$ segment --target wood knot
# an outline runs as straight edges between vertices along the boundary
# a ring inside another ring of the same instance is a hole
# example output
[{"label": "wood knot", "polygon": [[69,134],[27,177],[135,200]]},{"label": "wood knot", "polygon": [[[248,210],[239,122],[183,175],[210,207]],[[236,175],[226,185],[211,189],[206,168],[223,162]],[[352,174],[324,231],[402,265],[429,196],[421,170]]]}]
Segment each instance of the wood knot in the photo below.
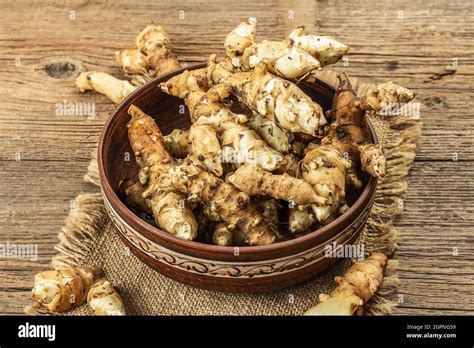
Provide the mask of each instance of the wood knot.
[{"label": "wood knot", "polygon": [[48,63],[44,65],[44,69],[49,76],[55,78],[64,78],[72,76],[76,69],[76,65],[72,63],[67,61],[64,61],[60,62]]},{"label": "wood knot", "polygon": [[387,64],[387,69],[391,71],[391,70],[395,70],[398,69],[399,65],[399,62],[397,61],[389,61]]},{"label": "wood knot", "polygon": [[434,96],[426,98],[423,100],[425,105],[430,106],[438,105],[443,103],[443,101],[440,97]]}]

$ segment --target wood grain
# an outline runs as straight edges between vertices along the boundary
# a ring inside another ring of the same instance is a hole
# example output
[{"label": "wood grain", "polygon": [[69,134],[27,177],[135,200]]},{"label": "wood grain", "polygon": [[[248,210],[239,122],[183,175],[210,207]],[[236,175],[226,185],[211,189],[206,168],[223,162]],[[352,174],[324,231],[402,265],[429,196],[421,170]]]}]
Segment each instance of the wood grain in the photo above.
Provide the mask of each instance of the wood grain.
[{"label": "wood grain", "polygon": [[[29,2],[2,2],[0,17],[0,95],[4,96],[0,102],[0,221],[1,243],[37,244],[39,249],[38,260],[0,259],[0,314],[20,314],[27,303],[34,274],[48,267],[57,235],[69,210],[70,201],[79,193],[96,189],[81,181],[103,122],[115,107],[100,95],[77,93],[73,81],[80,71],[95,69],[121,76],[112,56],[115,50],[132,45],[135,34],[151,21],[163,24],[170,34],[182,63],[187,64],[204,61],[213,51],[223,55],[222,42],[227,32],[242,19],[251,15],[259,18],[258,38],[282,38],[295,26],[304,24],[311,30],[336,37],[352,47],[346,65],[339,63],[332,68],[366,80],[377,81],[392,79],[416,91],[424,124],[423,135],[417,158],[409,179],[409,192],[404,202],[405,212],[395,221],[402,235],[398,250],[401,302],[394,314],[474,314],[474,207],[472,198],[474,193],[474,125],[472,110],[474,105],[473,4],[469,1],[440,2],[436,1],[352,1],[344,4],[334,1],[315,2],[271,1],[258,2],[186,1],[161,2],[47,1],[39,6]],[[95,102],[96,117],[56,115],[56,104],[65,102]],[[441,76],[446,66],[458,62],[456,74]],[[457,153],[458,161],[453,161],[453,153]]]}]

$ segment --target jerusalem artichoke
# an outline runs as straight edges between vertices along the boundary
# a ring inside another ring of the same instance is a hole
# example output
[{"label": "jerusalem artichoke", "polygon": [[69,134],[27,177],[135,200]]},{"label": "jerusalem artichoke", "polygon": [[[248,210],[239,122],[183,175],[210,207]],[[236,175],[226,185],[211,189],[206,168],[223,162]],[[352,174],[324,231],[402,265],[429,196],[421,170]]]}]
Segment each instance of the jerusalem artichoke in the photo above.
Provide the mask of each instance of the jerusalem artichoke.
[{"label": "jerusalem artichoke", "polygon": [[267,170],[273,171],[285,163],[282,155],[273,149],[259,137],[257,133],[242,123],[248,120],[245,115],[235,114],[220,102],[221,89],[222,85],[213,87],[206,92],[200,87],[195,75],[185,72],[180,76],[176,77],[162,84],[162,90],[173,95],[184,97],[190,112],[191,120],[195,123],[191,126],[190,137],[192,145],[192,153],[212,172],[219,177],[223,174],[222,161],[232,162],[236,166],[242,163],[253,163]]},{"label": "jerusalem artichoke", "polygon": [[[129,130],[129,139],[136,156],[137,162],[140,167],[149,166],[149,188],[147,189],[152,195],[164,189],[171,193],[179,192],[204,204],[212,204],[218,213],[221,220],[235,226],[245,234],[247,244],[254,245],[264,245],[273,243],[279,236],[275,226],[266,222],[248,196],[207,171],[195,158],[189,157],[178,165],[167,152],[161,133],[151,117],[145,114],[139,109],[132,105],[128,111],[132,117]],[[193,215],[194,226],[196,226],[194,217]]]},{"label": "jerusalem artichoke", "polygon": [[292,40],[288,39],[283,41],[264,41],[253,45],[245,49],[240,61],[241,69],[247,71],[255,68],[258,64],[263,63],[270,73],[288,79],[300,79],[313,70],[317,70],[320,66],[320,62],[307,52],[295,46],[292,46]]},{"label": "jerusalem artichoke", "polygon": [[279,223],[279,204],[277,200],[272,198],[268,199],[261,199],[256,202],[258,210],[261,212],[262,215],[267,221],[276,225]]},{"label": "jerusalem artichoke", "polygon": [[236,167],[242,164],[249,163],[259,167],[265,170],[272,171],[286,164],[284,157],[260,138],[256,132],[245,125],[226,118],[220,123],[220,138],[223,150],[224,157],[228,157],[224,161],[231,163]]},{"label": "jerusalem artichoke", "polygon": [[341,203],[343,203],[345,199],[346,179],[347,171],[350,167],[351,163],[345,159],[341,152],[335,146],[329,145],[316,145],[307,152],[301,164],[301,171],[303,179],[312,186],[316,193],[322,197],[326,198],[326,203],[322,204],[315,204],[311,205],[314,213],[318,221],[323,221],[327,219],[336,212]]},{"label": "jerusalem artichoke", "polygon": [[88,72],[83,72],[76,78],[76,87],[82,92],[92,90],[105,95],[112,101],[117,104],[138,88],[125,80],[121,80],[103,72],[90,71]]},{"label": "jerusalem artichoke", "polygon": [[276,150],[281,153],[286,153],[290,150],[289,137],[288,132],[279,127],[278,125],[269,119],[255,112],[246,124],[255,131],[264,140],[272,147]]},{"label": "jerusalem artichoke", "polygon": [[191,144],[189,140],[189,130],[174,129],[170,134],[164,136],[164,140],[169,153],[175,158],[184,158],[191,154],[192,154],[192,148]]},{"label": "jerusalem artichoke", "polygon": [[92,285],[87,295],[87,301],[89,305],[94,311],[95,315],[102,316],[121,316],[125,315],[125,312],[122,300],[120,296],[113,286],[105,278],[101,278],[96,282]]},{"label": "jerusalem artichoke", "polygon": [[305,315],[362,315],[363,305],[372,298],[377,291],[382,282],[385,268],[387,264],[387,258],[383,253],[375,252],[368,256],[365,260],[354,263],[345,273],[342,277],[335,277],[335,281],[338,286],[332,291],[330,295],[324,294],[319,295],[320,303],[308,310]]},{"label": "jerusalem artichoke", "polygon": [[233,244],[233,234],[231,230],[230,231],[229,226],[226,222],[221,222],[217,224],[213,233],[212,240],[213,244],[221,246],[229,246]]},{"label": "jerusalem artichoke", "polygon": [[[328,223],[347,210],[346,191],[350,186],[360,187],[359,168],[376,177],[384,177],[386,161],[380,146],[373,143],[365,113],[385,111],[397,103],[406,103],[415,96],[412,92],[391,82],[377,85],[358,99],[347,77],[341,74],[329,118],[334,122],[329,126],[322,108],[292,82],[305,78],[320,67],[335,63],[350,50],[347,46],[329,37],[306,34],[303,27],[296,28],[284,41],[264,41],[256,43],[256,18],[248,18],[229,33],[225,40],[226,58],[218,63],[212,54],[206,68],[184,72],[159,85],[162,92],[184,99],[192,123],[189,130],[175,130],[164,138],[152,119],[133,105],[130,109],[129,139],[140,169],[137,182],[125,180],[119,188],[129,206],[152,215],[160,228],[180,238],[222,245],[268,245],[281,239],[276,226],[279,222],[279,199],[290,202],[288,223],[291,233],[299,233]],[[135,47],[117,52],[117,61],[127,75],[146,79],[180,67],[167,34],[161,26],[149,25],[137,37]],[[121,81],[103,73],[88,72],[80,75],[76,84],[83,90],[93,89],[105,94],[118,103],[136,88],[127,81]],[[200,226],[194,214],[199,214]],[[209,231],[203,232],[204,225]]]},{"label": "jerusalem artichoke", "polygon": [[250,17],[242,22],[227,35],[224,42],[224,46],[226,51],[227,56],[231,58],[235,58],[242,55],[245,49],[253,44],[255,39],[257,19],[252,17]]},{"label": "jerusalem artichoke", "polygon": [[85,302],[88,291],[92,284],[98,277],[99,273],[97,269],[89,267],[62,267],[54,270],[42,272],[35,275],[35,280],[34,287],[32,291],[32,298],[37,304],[45,308],[50,312],[63,312],[80,305]]},{"label": "jerusalem artichoke", "polygon": [[140,75],[138,74],[147,75],[148,66],[145,55],[141,51],[137,49],[123,49],[115,53],[117,63],[126,74],[133,75]]},{"label": "jerusalem artichoke", "polygon": [[197,223],[191,208],[184,195],[174,190],[168,172],[175,161],[168,152],[162,136],[154,121],[149,117],[144,117],[144,114],[137,107],[131,106],[128,113],[133,116],[128,131],[130,143],[135,154],[136,160],[140,168],[148,173],[148,186],[146,190],[143,194],[143,198],[148,199],[153,215],[158,226],[179,238],[184,239],[191,240],[195,238],[197,234]]},{"label": "jerusalem artichoke", "polygon": [[147,25],[138,35],[135,42],[136,46],[145,57],[147,68],[147,74],[151,77],[155,77],[167,72],[178,69],[180,66],[176,56],[173,51],[173,47],[167,33],[162,26],[156,25]]},{"label": "jerusalem artichoke", "polygon": [[319,61],[322,66],[333,64],[340,60],[344,54],[345,54],[349,51],[349,47],[327,36],[306,35],[304,26],[302,26],[297,28],[290,33],[289,37],[293,42],[293,46],[300,48],[307,52]]},{"label": "jerusalem artichoke", "polygon": [[302,205],[291,208],[288,220],[288,227],[291,233],[298,233],[307,230],[316,222],[316,218],[311,210],[311,205]]},{"label": "jerusalem artichoke", "polygon": [[326,203],[326,199],[318,195],[308,183],[300,179],[295,178],[288,175],[275,175],[258,167],[250,165],[243,165],[233,173],[227,177],[227,181],[250,196],[268,196],[293,202],[297,204],[317,203],[322,204]]},{"label": "jerusalem artichoke", "polygon": [[389,81],[377,85],[369,90],[365,95],[360,98],[361,108],[365,110],[377,112],[383,110],[389,112],[391,110],[384,110],[389,107],[399,107],[400,104],[409,102],[415,97],[415,93],[391,81]]},{"label": "jerusalem artichoke", "polygon": [[213,80],[212,82],[218,84],[223,83],[247,107],[277,123],[283,128],[293,132],[300,132],[314,136],[322,133],[323,127],[327,122],[322,109],[320,105],[316,103],[294,84],[273,75],[267,72],[264,64],[258,64],[252,72],[239,72],[232,74],[221,68],[215,61],[215,57],[211,56],[208,67],[210,76]]},{"label": "jerusalem artichoke", "polygon": [[[385,174],[385,167],[386,161],[380,146],[372,143],[369,127],[366,120],[365,111],[361,107],[361,101],[354,92],[347,75],[338,75],[339,82],[333,102],[332,111],[332,115],[335,120],[329,127],[327,136],[320,142],[325,145],[331,144],[336,147],[351,160],[352,165],[349,170],[354,176],[356,171],[354,167],[360,163],[363,170],[377,177],[383,177]],[[365,159],[362,163],[360,159]],[[371,146],[366,145],[371,144]]]},{"label": "jerusalem artichoke", "polygon": [[213,123],[211,119],[202,115],[195,123],[191,125],[189,133],[189,139],[191,143],[192,153],[213,173],[217,176],[223,176],[223,169],[221,161],[221,154],[222,152],[221,145],[217,136],[217,125]]},{"label": "jerusalem artichoke", "polygon": [[[165,82],[160,84],[160,89],[164,92],[168,94],[179,98],[184,99],[192,92],[188,83],[189,78],[193,76],[198,85],[198,90],[207,91],[209,87],[207,80],[207,68],[202,68],[189,71],[187,70],[178,75],[171,78]],[[196,120],[193,117],[192,112],[190,116],[193,122]]]},{"label": "jerusalem artichoke", "polygon": [[120,183],[119,189],[119,193],[124,197],[126,202],[128,206],[133,208],[136,210],[147,213],[149,215],[153,214],[149,204],[150,204],[149,200],[144,198],[143,194],[147,188],[139,182],[134,182],[131,180],[125,180]]}]

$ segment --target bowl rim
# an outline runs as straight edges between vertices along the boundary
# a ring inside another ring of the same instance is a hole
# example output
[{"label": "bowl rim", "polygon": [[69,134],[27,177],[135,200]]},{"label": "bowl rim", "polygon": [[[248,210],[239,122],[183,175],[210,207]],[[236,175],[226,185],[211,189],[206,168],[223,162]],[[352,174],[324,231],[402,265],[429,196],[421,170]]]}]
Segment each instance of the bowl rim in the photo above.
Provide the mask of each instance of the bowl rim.
[{"label": "bowl rim", "polygon": [[[247,256],[256,253],[272,253],[303,244],[326,236],[328,240],[337,233],[330,234],[334,228],[359,210],[362,212],[374,194],[377,185],[378,179],[369,175],[368,181],[360,195],[354,203],[347,211],[330,223],[318,229],[296,238],[268,245],[258,246],[218,246],[199,242],[192,240],[184,240],[176,237],[146,222],[125,205],[112,187],[105,172],[104,142],[119,115],[123,112],[127,113],[126,109],[138,95],[158,82],[164,81],[187,70],[193,70],[205,67],[207,63],[197,63],[177,69],[159,76],[151,80],[138,88],[123,100],[116,108],[112,114],[106,121],[103,127],[99,138],[97,159],[101,186],[101,191],[113,209],[130,225],[130,218],[141,228],[166,241],[168,245],[175,245],[185,250],[198,250],[205,253],[212,253],[216,255],[228,255],[238,248],[240,256]],[[335,87],[324,79],[316,78],[317,82],[325,88],[335,92]],[[374,143],[378,144],[377,135],[369,119],[367,120]],[[357,219],[358,213],[355,219],[348,224],[350,225]],[[157,115],[150,115],[155,119]],[[154,239],[153,242],[161,244]],[[138,233],[143,234],[139,229]]]}]

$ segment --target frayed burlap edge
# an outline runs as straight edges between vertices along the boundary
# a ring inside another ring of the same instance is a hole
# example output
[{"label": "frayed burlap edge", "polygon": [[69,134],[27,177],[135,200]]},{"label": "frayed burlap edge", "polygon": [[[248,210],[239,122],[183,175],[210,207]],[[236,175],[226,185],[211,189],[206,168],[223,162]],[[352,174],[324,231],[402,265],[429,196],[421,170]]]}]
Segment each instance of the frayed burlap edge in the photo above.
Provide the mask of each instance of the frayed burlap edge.
[{"label": "frayed burlap edge", "polygon": [[[376,198],[364,232],[359,241],[366,246],[366,252],[380,251],[393,256],[399,237],[399,232],[393,225],[393,219],[403,211],[403,198],[407,190],[406,178],[413,163],[416,155],[416,147],[421,135],[422,122],[414,117],[403,116],[383,120],[388,126],[382,130],[385,134],[379,134],[379,138],[384,138],[384,150],[387,160],[387,175],[378,183]],[[66,220],[65,224],[58,236],[59,242],[54,248],[59,252],[52,260],[52,267],[82,265],[83,261],[94,246],[94,242],[108,220],[100,193],[80,194],[75,200],[75,204]],[[391,259],[387,266],[382,284],[377,293],[364,307],[364,315],[390,315],[397,303],[394,299],[397,292],[399,280],[396,272],[398,261]],[[97,161],[97,151],[93,152],[84,180],[95,185],[100,185]],[[359,95],[366,91],[372,85],[358,83],[356,79],[351,78],[353,85]],[[24,311],[29,314],[43,315],[47,313],[43,310],[34,306],[30,306]],[[324,72],[320,76],[334,84],[336,74],[332,72]],[[380,116],[370,115],[372,122],[378,122]]]},{"label": "frayed burlap edge", "polygon": [[91,183],[95,185],[100,186],[100,180],[98,167],[97,156],[97,147],[91,154],[91,159],[87,169],[87,171],[83,178],[84,180],[85,181]]}]

